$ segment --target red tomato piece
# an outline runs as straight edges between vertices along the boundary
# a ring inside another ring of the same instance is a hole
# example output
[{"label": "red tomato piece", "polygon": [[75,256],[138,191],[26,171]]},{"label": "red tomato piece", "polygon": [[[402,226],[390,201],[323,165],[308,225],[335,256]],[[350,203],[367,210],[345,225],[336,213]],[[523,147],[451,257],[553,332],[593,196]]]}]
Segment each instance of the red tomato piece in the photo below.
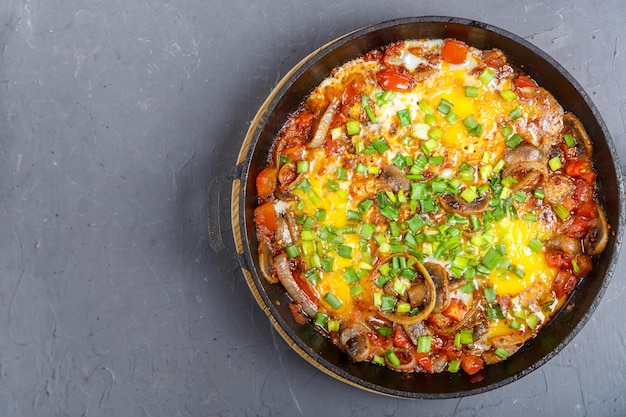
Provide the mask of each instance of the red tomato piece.
[{"label": "red tomato piece", "polygon": [[515,88],[516,90],[518,89],[530,87],[532,88],[537,87],[537,85],[535,81],[531,78],[525,75],[521,75],[519,76],[518,76],[514,83]]},{"label": "red tomato piece", "polygon": [[591,184],[595,181],[595,173],[593,169],[589,160],[585,159],[575,159],[567,162],[565,166],[565,171],[569,176],[580,178]]},{"label": "red tomato piece", "polygon": [[584,217],[588,219],[594,219],[597,215],[597,211],[596,204],[591,201],[583,201],[579,203],[575,209],[577,215]]},{"label": "red tomato piece", "polygon": [[432,372],[432,359],[428,353],[416,353],[415,356],[419,365],[425,370],[428,372]]},{"label": "red tomato piece", "polygon": [[576,239],[582,239],[588,233],[590,226],[590,220],[577,215],[571,217],[566,224],[566,229],[565,227],[564,233],[569,236]]},{"label": "red tomato piece", "polygon": [[560,298],[567,295],[572,291],[576,284],[577,280],[575,275],[568,271],[561,270],[558,273],[552,285],[552,291],[554,291],[557,298]]},{"label": "red tomato piece", "polygon": [[414,86],[414,81],[411,75],[403,69],[396,67],[392,67],[378,72],[376,76],[379,83],[383,89],[399,92],[404,92],[409,90]]},{"label": "red tomato piece", "polygon": [[465,43],[455,40],[447,39],[444,44],[441,50],[441,55],[444,61],[451,64],[459,64],[463,63],[466,59],[469,48]]},{"label": "red tomato piece", "polygon": [[272,236],[276,230],[277,227],[276,222],[276,216],[273,202],[267,202],[259,206],[254,209],[254,216],[255,222],[260,233],[268,237]]},{"label": "red tomato piece", "polygon": [[572,256],[560,251],[547,248],[545,252],[546,261],[549,266],[563,270],[564,269],[571,269],[571,262]]},{"label": "red tomato piece", "polygon": [[407,349],[413,347],[413,345],[410,339],[402,327],[398,326],[395,326],[393,332],[393,342],[394,346]]},{"label": "red tomato piece", "polygon": [[297,162],[302,160],[304,156],[304,153],[305,147],[301,145],[295,145],[293,146],[282,150],[281,154],[290,158],[292,162]]},{"label": "red tomato piece", "polygon": [[274,192],[277,176],[277,170],[272,167],[267,167],[258,174],[256,178],[256,182],[257,196],[262,197],[270,195]]},{"label": "red tomato piece", "polygon": [[481,357],[471,355],[464,355],[461,360],[461,366],[464,371],[469,375],[473,375],[480,371],[484,367],[484,363]]},{"label": "red tomato piece", "polygon": [[466,310],[464,305],[457,299],[453,297],[448,307],[441,313],[445,316],[453,320],[460,321],[465,314]]}]

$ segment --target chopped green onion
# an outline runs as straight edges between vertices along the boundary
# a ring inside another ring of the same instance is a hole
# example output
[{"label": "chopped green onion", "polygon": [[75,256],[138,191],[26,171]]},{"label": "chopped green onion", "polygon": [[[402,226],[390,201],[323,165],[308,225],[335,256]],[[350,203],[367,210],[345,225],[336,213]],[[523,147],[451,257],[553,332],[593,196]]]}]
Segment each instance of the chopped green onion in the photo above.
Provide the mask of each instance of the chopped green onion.
[{"label": "chopped green onion", "polygon": [[305,192],[309,191],[312,187],[312,184],[306,179],[304,179],[294,188],[299,189]]},{"label": "chopped green onion", "polygon": [[474,130],[478,127],[478,124],[472,115],[471,115],[464,119],[463,119],[462,123],[463,123],[467,130],[468,131],[470,132]]},{"label": "chopped green onion", "polygon": [[515,330],[519,330],[521,326],[521,324],[520,322],[516,320],[513,320],[509,323],[509,327]]},{"label": "chopped green onion", "polygon": [[470,187],[466,187],[460,195],[467,203],[472,203],[478,196],[476,192]]},{"label": "chopped green onion", "polygon": [[535,222],[537,221],[537,217],[536,214],[532,213],[526,213],[524,216],[524,220],[531,222]]},{"label": "chopped green onion", "polygon": [[347,210],[347,214],[346,217],[348,221],[361,221],[361,213],[357,211],[351,210]]},{"label": "chopped green onion", "polygon": [[352,284],[358,281],[360,278],[353,266],[351,266],[343,270],[342,274],[348,284]]},{"label": "chopped green onion", "polygon": [[399,301],[396,306],[396,312],[399,313],[409,313],[411,309],[411,307],[410,303],[404,302]]},{"label": "chopped green onion", "polygon": [[440,128],[434,127],[429,130],[427,135],[428,135],[429,138],[437,140],[441,139],[443,136],[443,132]]},{"label": "chopped green onion", "polygon": [[297,162],[297,170],[296,168],[297,173],[304,173],[309,171],[309,161],[301,161]]},{"label": "chopped green onion", "polygon": [[384,311],[391,311],[395,308],[396,298],[392,296],[384,295],[382,295],[381,300],[381,310]]},{"label": "chopped green onion", "polygon": [[430,126],[431,126],[435,125],[436,121],[436,116],[433,114],[429,114],[431,113],[424,115],[425,123]]},{"label": "chopped green onion", "polygon": [[327,321],[328,323],[329,318],[326,314],[319,312],[317,312],[314,324],[317,325],[321,327],[326,327]]},{"label": "chopped green onion", "polygon": [[447,100],[442,98],[437,108],[438,111],[443,114],[446,115],[449,113],[454,104]]},{"label": "chopped green onion", "polygon": [[319,196],[314,190],[310,190],[307,195],[312,203],[316,205],[321,201],[320,197]]},{"label": "chopped green onion", "polygon": [[503,257],[503,255],[501,254],[496,250],[492,247],[487,252],[484,257],[482,261],[482,263],[489,271],[493,270]]},{"label": "chopped green onion", "polygon": [[501,347],[498,347],[494,352],[496,356],[497,356],[502,359],[506,359],[508,357],[508,353],[507,350]]},{"label": "chopped green onion", "polygon": [[373,201],[369,199],[365,199],[367,200],[364,200],[357,205],[359,212],[364,213],[373,205]]},{"label": "chopped green onion", "polygon": [[567,146],[571,148],[572,147],[574,146],[576,142],[572,134],[570,133],[568,133],[564,135],[564,140]]},{"label": "chopped green onion", "polygon": [[327,324],[328,330],[331,331],[338,331],[340,327],[340,321],[336,320],[329,320]]},{"label": "chopped green onion", "polygon": [[442,156],[432,156],[428,158],[430,166],[431,165],[442,165],[444,162],[444,157]]},{"label": "chopped green onion", "polygon": [[382,155],[383,153],[389,149],[389,147],[387,143],[384,138],[381,137],[373,141],[371,145],[372,145],[377,152]]},{"label": "chopped green onion", "polygon": [[332,272],[334,263],[334,258],[328,257],[325,257],[321,258],[321,267],[324,272]]},{"label": "chopped green onion", "polygon": [[406,108],[401,110],[397,111],[397,114],[399,118],[401,126],[407,126],[411,125],[411,120],[410,109]]},{"label": "chopped green onion", "polygon": [[572,259],[571,262],[573,268],[573,272],[576,274],[580,273],[580,268],[576,260],[577,259]]},{"label": "chopped green onion", "polygon": [[359,235],[361,238],[369,240],[373,235],[377,226],[367,222],[362,224],[359,233]]},{"label": "chopped green onion", "polygon": [[496,174],[498,174],[503,168],[505,164],[505,161],[502,159],[500,159],[495,165],[493,169],[493,173]]},{"label": "chopped green onion", "polygon": [[485,309],[487,318],[489,320],[494,320],[503,319],[504,317],[503,312],[502,314],[501,307],[497,304],[488,304]]},{"label": "chopped green onion", "polygon": [[521,266],[513,264],[508,267],[508,270],[517,276],[519,277],[517,278],[523,279],[525,276],[525,272],[523,268]]},{"label": "chopped green onion", "polygon": [[315,239],[315,233],[311,230],[302,230],[301,233],[301,239],[304,241],[311,241]]},{"label": "chopped green onion", "polygon": [[472,281],[468,281],[462,286],[461,287],[461,292],[465,293],[469,293],[475,290],[476,289],[473,282]]},{"label": "chopped green onion", "polygon": [[348,171],[346,168],[340,167],[337,170],[336,174],[336,178],[339,180],[347,180],[347,175]]},{"label": "chopped green onion", "polygon": [[561,160],[559,156],[555,156],[549,160],[548,163],[548,164],[552,170],[552,171],[556,171],[561,168],[563,167]]},{"label": "chopped green onion", "polygon": [[397,367],[400,365],[400,360],[392,350],[389,350],[385,352],[385,356],[392,366]]},{"label": "chopped green onion", "polygon": [[528,246],[533,252],[538,253],[542,250],[543,246],[543,243],[539,240],[540,239],[534,238],[529,242]]},{"label": "chopped green onion", "polygon": [[346,126],[347,134],[351,136],[354,135],[358,134],[360,131],[360,122],[357,120],[351,120],[347,122],[346,121]]},{"label": "chopped green onion", "polygon": [[392,336],[393,332],[393,329],[387,326],[380,326],[377,330],[379,334],[385,337],[388,337]]},{"label": "chopped green onion", "polygon": [[432,335],[422,335],[418,337],[417,350],[418,353],[429,353],[431,350],[432,339]]},{"label": "chopped green onion", "polygon": [[486,67],[479,76],[478,78],[482,83],[486,85],[490,83],[492,81],[495,76],[495,71],[491,68],[490,67]]},{"label": "chopped green onion", "polygon": [[432,114],[433,112],[433,110],[431,106],[423,100],[421,100],[418,104],[420,108],[424,113],[428,114]]},{"label": "chopped green onion", "polygon": [[407,163],[405,158],[402,154],[398,153],[397,153],[395,157],[392,160],[395,166],[402,170],[403,169],[407,166]]},{"label": "chopped green onion", "polygon": [[447,121],[452,124],[453,123],[457,121],[459,117],[458,116],[457,114],[452,111],[450,111],[446,114],[445,118],[446,120]]},{"label": "chopped green onion", "polygon": [[343,304],[341,300],[331,292],[329,292],[324,296],[324,300],[333,308],[336,310],[340,308]]},{"label": "chopped green onion", "polygon": [[287,247],[286,246],[285,251],[286,253],[289,258],[294,258],[300,255],[300,250],[297,245],[292,245]]},{"label": "chopped green onion", "polygon": [[491,303],[495,301],[496,297],[495,289],[492,287],[485,287],[483,290],[485,298],[488,303]]},{"label": "chopped green onion", "polygon": [[511,148],[513,149],[517,147],[524,139],[522,135],[515,133],[517,134],[514,134],[505,141],[506,145]]},{"label": "chopped green onion", "polygon": [[461,340],[459,340],[461,344],[472,344],[473,342],[473,330],[471,329],[462,329],[459,331],[460,339]]},{"label": "chopped green onion", "polygon": [[532,313],[526,318],[526,322],[530,328],[535,329],[539,321],[539,318],[536,313]]},{"label": "chopped green onion", "polygon": [[425,223],[423,219],[417,214],[416,214],[411,218],[409,219],[405,222],[408,227],[412,233],[416,233],[418,231],[423,227]]},{"label": "chopped green onion", "polygon": [[538,199],[544,199],[545,195],[545,194],[544,190],[540,189],[535,189],[533,193],[533,196]]},{"label": "chopped green onion", "polygon": [[526,201],[527,197],[526,193],[520,190],[519,190],[513,195],[513,199],[517,202],[519,203],[523,203]]},{"label": "chopped green onion", "polygon": [[518,98],[517,97],[516,93],[509,89],[505,89],[505,90],[500,91],[500,95],[505,101],[509,102],[514,100]]},{"label": "chopped green onion", "polygon": [[343,258],[350,259],[352,259],[352,252],[353,248],[351,246],[343,245],[338,245],[337,248],[337,254]]},{"label": "chopped green onion", "polygon": [[320,221],[320,222],[325,220],[326,216],[326,211],[325,209],[321,209],[317,208],[315,216],[316,220]]},{"label": "chopped green onion", "polygon": [[455,359],[451,361],[450,362],[448,366],[448,371],[452,373],[456,373],[459,371],[461,363],[461,359]]},{"label": "chopped green onion", "polygon": [[281,164],[288,164],[288,163],[292,162],[291,158],[285,155],[281,155],[279,159]]},{"label": "chopped green onion", "polygon": [[474,98],[478,96],[479,92],[479,88],[476,86],[465,86],[465,96],[468,97]]},{"label": "chopped green onion", "polygon": [[513,128],[508,124],[505,125],[501,127],[501,134],[506,137],[510,136],[513,132]]},{"label": "chopped green onion", "polygon": [[352,297],[355,297],[362,293],[363,289],[363,288],[361,284],[357,284],[350,288],[350,293]]},{"label": "chopped green onion", "polygon": [[560,203],[558,203],[553,209],[556,215],[563,221],[567,220],[567,219],[570,215],[570,213],[568,209]]},{"label": "chopped green onion", "polygon": [[516,107],[516,108],[512,110],[509,114],[509,115],[511,119],[516,120],[522,117],[522,115],[521,111],[519,107]]}]

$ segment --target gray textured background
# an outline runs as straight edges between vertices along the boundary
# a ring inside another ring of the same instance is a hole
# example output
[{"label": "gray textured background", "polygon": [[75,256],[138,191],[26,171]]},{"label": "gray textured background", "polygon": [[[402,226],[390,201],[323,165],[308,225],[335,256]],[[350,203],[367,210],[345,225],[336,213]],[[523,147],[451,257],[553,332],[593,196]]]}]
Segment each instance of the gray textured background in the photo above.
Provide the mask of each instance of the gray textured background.
[{"label": "gray textured background", "polygon": [[517,382],[485,394],[455,400],[413,401],[384,398],[344,385],[314,369],[286,346],[254,301],[236,265],[226,255],[211,252],[206,229],[206,187],[217,174],[232,166],[249,122],[271,88],[300,59],[319,46],[348,31],[385,20],[416,15],[448,15],[482,20],[520,35],[553,56],[582,84],[599,108],[625,162],[626,63],[624,54],[626,2],[616,0],[495,2],[482,0],[392,1],[376,2],[317,0],[305,4],[288,1],[201,0],[5,0],[0,3],[0,407],[0,416],[410,416],[418,415],[451,416],[626,416],[626,311],[623,255],[605,298],[589,323],[567,348],[539,370]]}]

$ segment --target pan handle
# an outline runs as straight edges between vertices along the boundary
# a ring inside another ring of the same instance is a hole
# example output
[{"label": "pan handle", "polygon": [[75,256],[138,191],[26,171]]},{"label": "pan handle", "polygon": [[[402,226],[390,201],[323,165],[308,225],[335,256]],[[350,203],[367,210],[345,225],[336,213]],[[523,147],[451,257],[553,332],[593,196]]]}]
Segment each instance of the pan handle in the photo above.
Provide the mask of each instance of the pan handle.
[{"label": "pan handle", "polygon": [[[210,182],[207,188],[207,218],[209,241],[211,249],[217,254],[224,251],[228,251],[235,258],[239,261],[241,253],[237,250],[228,247],[224,242],[224,235],[232,228],[235,239],[235,245],[238,246],[237,240],[241,241],[241,237],[236,235],[235,231],[240,229],[237,216],[233,212],[233,208],[238,212],[238,207],[235,207],[234,199],[238,200],[238,196],[234,195],[235,184],[240,184],[239,176],[241,171],[241,166],[237,165],[231,169],[222,172],[214,177]],[[232,184],[233,190],[229,206],[228,193],[226,186]]]}]

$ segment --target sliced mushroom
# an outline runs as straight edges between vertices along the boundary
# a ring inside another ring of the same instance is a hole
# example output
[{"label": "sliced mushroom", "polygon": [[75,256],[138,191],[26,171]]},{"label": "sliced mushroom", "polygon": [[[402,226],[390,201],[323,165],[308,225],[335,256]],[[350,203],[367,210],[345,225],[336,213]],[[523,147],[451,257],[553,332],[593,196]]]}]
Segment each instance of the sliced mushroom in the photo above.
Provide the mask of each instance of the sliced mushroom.
[{"label": "sliced mushroom", "polygon": [[575,189],[575,186],[570,176],[565,175],[553,174],[548,177],[543,186],[545,194],[545,200],[551,204],[555,205],[562,202],[567,198],[572,196]]},{"label": "sliced mushroom", "polygon": [[520,163],[533,162],[537,162],[542,161],[543,155],[540,149],[533,145],[528,143],[523,143],[513,149],[512,149],[505,153],[504,158],[507,164],[511,164],[512,165]]},{"label": "sliced mushroom", "polygon": [[548,177],[548,171],[546,165],[540,162],[534,161],[522,162],[505,166],[502,172],[502,177],[511,177],[516,179],[517,183],[513,185],[512,189],[515,191],[520,190],[526,190],[532,188]]},{"label": "sliced mushroom", "polygon": [[548,240],[546,243],[549,248],[563,252],[570,255],[579,255],[582,251],[582,246],[580,240],[570,237],[566,235],[558,235]]},{"label": "sliced mushroom", "polygon": [[563,117],[564,124],[569,128],[576,141],[578,148],[582,145],[582,150],[584,150],[586,157],[591,158],[593,151],[593,146],[589,137],[581,121],[574,115],[572,113],[566,112]]},{"label": "sliced mushroom", "polygon": [[409,295],[412,287],[416,285],[422,285],[422,282],[426,287],[427,291],[423,291],[427,298],[420,305],[425,305],[420,312],[412,316],[398,313],[383,311],[380,312],[380,316],[390,321],[404,325],[411,325],[422,321],[430,315],[435,305],[436,299],[436,289],[433,281],[425,267],[413,256],[407,254],[406,257],[410,259],[420,276],[423,277],[423,281],[416,278],[413,285],[408,289]]},{"label": "sliced mushroom", "polygon": [[448,307],[450,303],[451,297],[449,289],[449,275],[446,269],[440,264],[433,262],[425,262],[424,266],[429,273],[434,283],[437,292],[435,306],[433,309],[433,313],[440,313]]},{"label": "sliced mushroom", "polygon": [[479,196],[470,203],[469,203],[459,196],[457,196],[450,194],[443,194],[439,199],[443,209],[448,212],[458,213],[463,215],[480,214],[484,212],[489,206],[489,199],[486,193]]},{"label": "sliced mushroom", "polygon": [[409,337],[414,345],[417,345],[419,336],[433,334],[432,330],[426,325],[424,321],[423,321],[410,325],[404,325],[403,327],[405,332]]},{"label": "sliced mushroom", "polygon": [[340,100],[338,98],[334,98],[329,105],[321,117],[312,139],[307,146],[310,148],[317,148],[321,147],[324,143],[331,124],[333,118],[338,109],[340,104]]},{"label": "sliced mushroom", "polygon": [[508,355],[512,355],[529,339],[534,335],[534,331],[527,331],[521,334],[514,332],[510,334],[496,337],[489,339],[487,344],[492,346],[493,349],[484,353],[483,358],[487,364],[492,364],[503,360],[494,353],[495,349],[501,348],[507,351]]},{"label": "sliced mushroom", "polygon": [[598,255],[602,253],[607,245],[609,237],[609,226],[603,209],[597,204],[597,209],[598,217],[594,219],[590,222],[590,230],[584,238],[584,244],[585,252],[590,255]]},{"label": "sliced mushroom", "polygon": [[313,318],[317,313],[317,307],[315,304],[297,283],[291,272],[286,254],[282,253],[274,258],[274,265],[276,269],[279,280],[289,295],[302,309],[309,317]]},{"label": "sliced mushroom", "polygon": [[404,172],[395,166],[393,165],[383,164],[381,174],[379,180],[383,183],[379,186],[384,190],[396,192],[400,190],[404,190],[406,191],[410,189],[410,182],[406,177]]},{"label": "sliced mushroom", "polygon": [[371,344],[365,327],[361,325],[353,325],[345,328],[340,335],[340,342],[346,347],[346,351],[352,360],[356,362],[360,362],[365,360],[369,357],[371,349]]}]

